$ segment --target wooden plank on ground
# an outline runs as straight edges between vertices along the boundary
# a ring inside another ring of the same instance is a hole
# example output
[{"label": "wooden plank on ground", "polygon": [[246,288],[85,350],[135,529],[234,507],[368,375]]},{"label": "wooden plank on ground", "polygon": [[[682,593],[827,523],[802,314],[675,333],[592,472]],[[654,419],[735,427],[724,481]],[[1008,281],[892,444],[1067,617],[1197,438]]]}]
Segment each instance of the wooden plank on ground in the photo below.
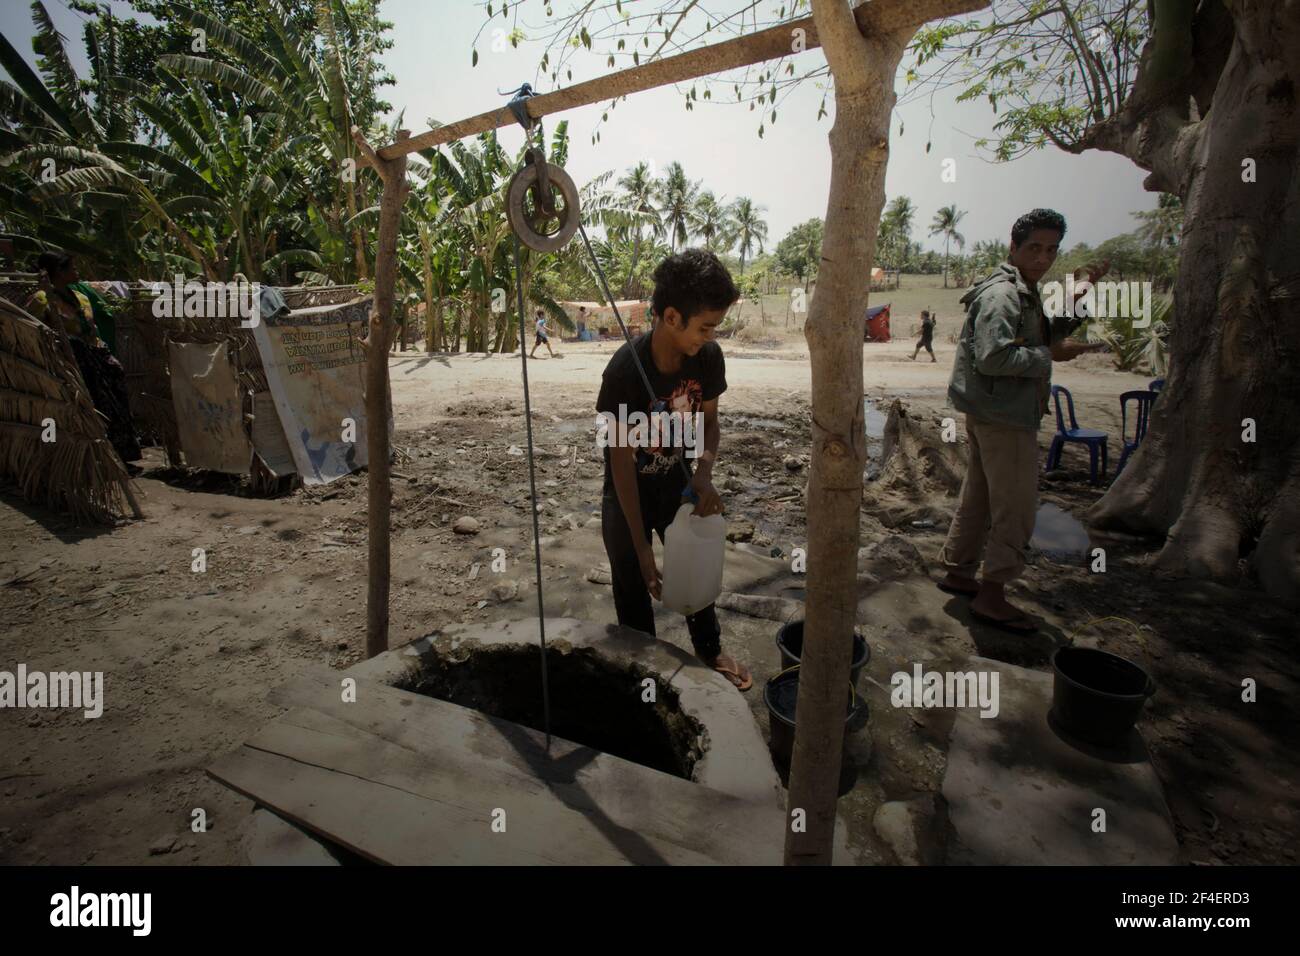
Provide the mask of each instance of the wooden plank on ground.
[{"label": "wooden plank on ground", "polygon": [[[216,778],[305,827],[374,860],[392,863],[564,864],[623,863],[779,863],[785,818],[778,805],[757,805],[555,737],[548,754],[543,734],[463,707],[363,680],[358,682],[356,703],[342,702],[337,673],[325,671],[297,679],[275,690],[271,698],[294,709],[208,771]],[[492,812],[506,810],[506,833],[492,832]]]},{"label": "wooden plank on ground", "polygon": [[[500,865],[658,863],[707,863],[703,856],[677,847],[653,848],[636,834],[627,834],[621,845],[592,837],[580,814],[538,793],[514,792],[472,780],[465,773],[441,774],[411,759],[411,755],[375,737],[358,739],[296,724],[329,719],[300,710],[291,722],[276,721],[236,753],[222,759],[210,772],[218,779],[307,828],[341,844],[375,862],[403,865],[458,864]],[[493,810],[505,810],[505,832],[492,831]]]}]

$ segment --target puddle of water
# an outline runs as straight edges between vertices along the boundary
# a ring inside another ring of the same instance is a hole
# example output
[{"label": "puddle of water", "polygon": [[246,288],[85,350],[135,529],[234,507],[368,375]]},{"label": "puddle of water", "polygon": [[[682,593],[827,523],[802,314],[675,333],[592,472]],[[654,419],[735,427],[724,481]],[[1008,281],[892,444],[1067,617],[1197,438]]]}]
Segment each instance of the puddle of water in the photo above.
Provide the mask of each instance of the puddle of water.
[{"label": "puddle of water", "polygon": [[1068,559],[1083,559],[1091,549],[1091,539],[1083,525],[1069,513],[1052,503],[1043,503],[1038,510],[1030,547],[1050,556]]},{"label": "puddle of water", "polygon": [[865,430],[867,441],[867,455],[869,463],[867,476],[868,480],[873,480],[876,476],[872,471],[879,472],[877,462],[883,452],[883,437],[888,415],[881,411],[875,400],[868,398],[864,398],[864,408]]},{"label": "puddle of water", "polygon": [[881,411],[872,399],[865,397],[864,402],[866,436],[869,440],[882,441],[887,420],[887,413]]}]

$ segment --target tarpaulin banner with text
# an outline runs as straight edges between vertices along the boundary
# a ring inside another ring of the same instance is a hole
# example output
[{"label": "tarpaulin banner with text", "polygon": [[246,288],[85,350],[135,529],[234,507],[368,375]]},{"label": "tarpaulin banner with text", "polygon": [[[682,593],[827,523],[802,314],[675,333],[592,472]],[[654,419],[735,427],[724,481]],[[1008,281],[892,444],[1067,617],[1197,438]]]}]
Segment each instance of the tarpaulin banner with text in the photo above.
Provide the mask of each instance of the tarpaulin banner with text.
[{"label": "tarpaulin banner with text", "polygon": [[365,357],[360,344],[367,326],[371,304],[369,297],[340,305],[329,305],[263,318],[252,330],[296,470],[306,485],[325,484],[367,465],[366,422],[364,402]]}]

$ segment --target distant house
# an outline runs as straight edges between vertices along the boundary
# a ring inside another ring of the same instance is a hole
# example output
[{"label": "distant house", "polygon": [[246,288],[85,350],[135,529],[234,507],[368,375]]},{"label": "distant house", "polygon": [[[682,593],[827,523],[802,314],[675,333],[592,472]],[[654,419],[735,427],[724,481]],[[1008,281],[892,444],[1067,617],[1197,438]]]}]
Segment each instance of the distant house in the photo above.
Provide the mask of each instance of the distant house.
[{"label": "distant house", "polygon": [[[603,338],[621,338],[622,334],[613,310],[608,304],[591,301],[563,301],[558,303],[577,327],[580,320],[579,308],[586,308],[585,321],[588,340]],[[649,302],[641,300],[619,300],[615,304],[630,334],[636,335],[647,330],[650,325]],[[575,335],[571,340],[578,340],[579,336]]]}]

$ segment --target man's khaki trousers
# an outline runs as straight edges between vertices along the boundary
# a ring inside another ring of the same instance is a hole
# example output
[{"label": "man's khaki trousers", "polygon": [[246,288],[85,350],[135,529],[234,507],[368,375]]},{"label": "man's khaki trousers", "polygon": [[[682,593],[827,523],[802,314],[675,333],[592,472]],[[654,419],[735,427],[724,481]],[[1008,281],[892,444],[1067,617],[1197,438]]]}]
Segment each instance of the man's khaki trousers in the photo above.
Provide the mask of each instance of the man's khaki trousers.
[{"label": "man's khaki trousers", "polygon": [[970,449],[968,470],[963,482],[959,504],[939,559],[949,573],[973,579],[983,557],[983,580],[1005,584],[1021,575],[1025,562],[1024,553],[1033,532],[1037,508],[1038,454],[1037,431],[989,423],[966,415],[966,426]]}]

